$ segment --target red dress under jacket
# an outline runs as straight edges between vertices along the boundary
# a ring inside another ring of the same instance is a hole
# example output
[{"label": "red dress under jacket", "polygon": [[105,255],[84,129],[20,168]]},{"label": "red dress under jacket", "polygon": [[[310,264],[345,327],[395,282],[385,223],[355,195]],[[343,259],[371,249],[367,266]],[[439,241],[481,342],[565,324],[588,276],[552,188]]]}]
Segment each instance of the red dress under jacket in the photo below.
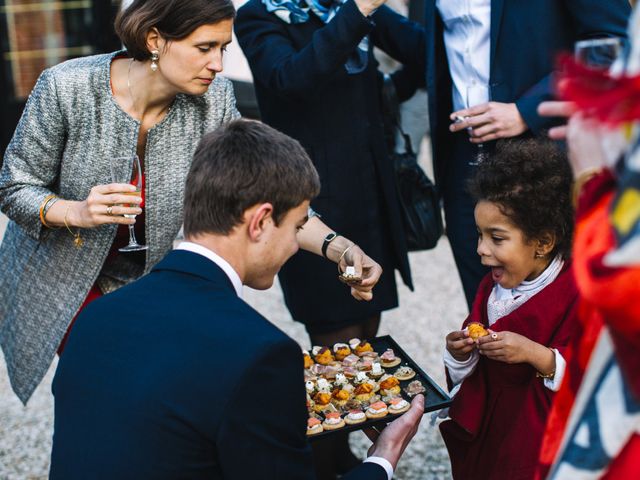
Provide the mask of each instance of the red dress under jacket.
[{"label": "red dress under jacket", "polygon": [[[449,410],[451,419],[442,423],[440,429],[450,455],[453,475],[455,479],[512,480],[533,478],[537,465],[540,446],[554,393],[544,386],[542,379],[535,377],[536,370],[528,364],[509,364],[481,357],[474,372],[465,379]],[[509,331],[520,334],[543,345],[558,349],[562,354],[577,326],[577,291],[570,262],[566,262],[564,268],[556,280],[508,315],[497,320],[490,329],[497,331]],[[487,301],[494,285],[490,273],[483,280],[479,287],[471,313],[462,327],[472,321],[479,321],[488,327]]]}]

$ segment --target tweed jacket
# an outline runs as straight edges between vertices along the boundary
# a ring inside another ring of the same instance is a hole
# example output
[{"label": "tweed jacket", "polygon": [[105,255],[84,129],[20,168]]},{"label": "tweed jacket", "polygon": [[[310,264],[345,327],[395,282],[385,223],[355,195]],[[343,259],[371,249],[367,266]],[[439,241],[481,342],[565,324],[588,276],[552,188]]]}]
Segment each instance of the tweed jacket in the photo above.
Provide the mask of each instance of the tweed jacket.
[{"label": "tweed jacket", "polygon": [[[135,153],[140,123],[121,110],[113,96],[110,85],[110,65],[113,58],[123,52],[69,60],[43,72],[29,98],[23,115],[6,151],[0,177],[0,208],[10,219],[0,251],[0,344],[3,350],[12,387],[22,402],[26,403],[48,369],[68,326],[96,281],[109,291],[146,273],[169,251],[182,223],[182,206],[184,185],[194,150],[202,135],[239,116],[230,81],[217,76],[206,94],[200,96],[178,95],[163,120],[149,130],[144,161],[146,178],[145,205],[146,262],[143,270],[121,256],[120,265],[105,273],[103,266],[115,237],[117,226],[107,225],[83,230],[84,246],[76,248],[67,229],[45,229],[39,219],[39,208],[44,198],[53,193],[68,200],[84,200],[94,185],[111,183],[110,159]],[[123,305],[114,315],[126,315],[127,306]]]}]

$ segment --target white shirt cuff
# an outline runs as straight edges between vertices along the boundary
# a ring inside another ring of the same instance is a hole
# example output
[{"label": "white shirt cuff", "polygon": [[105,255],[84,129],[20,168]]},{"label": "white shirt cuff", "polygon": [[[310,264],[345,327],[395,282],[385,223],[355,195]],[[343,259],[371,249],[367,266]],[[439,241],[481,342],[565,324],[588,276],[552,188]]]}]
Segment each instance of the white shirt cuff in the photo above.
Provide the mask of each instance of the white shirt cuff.
[{"label": "white shirt cuff", "polygon": [[393,475],[394,471],[392,466],[390,462],[386,459],[382,457],[372,456],[365,459],[362,463],[374,463],[379,465],[384,468],[387,474],[388,480],[392,480]]},{"label": "white shirt cuff", "polygon": [[460,383],[473,372],[479,360],[479,355],[477,350],[472,350],[470,357],[466,360],[462,361],[456,360],[446,348],[443,357],[444,363],[449,373],[450,378],[454,385],[456,385]]},{"label": "white shirt cuff", "polygon": [[544,386],[552,391],[557,392],[560,387],[565,373],[566,367],[566,361],[557,349],[552,349],[555,355],[555,373],[553,378],[548,379],[544,378]]}]

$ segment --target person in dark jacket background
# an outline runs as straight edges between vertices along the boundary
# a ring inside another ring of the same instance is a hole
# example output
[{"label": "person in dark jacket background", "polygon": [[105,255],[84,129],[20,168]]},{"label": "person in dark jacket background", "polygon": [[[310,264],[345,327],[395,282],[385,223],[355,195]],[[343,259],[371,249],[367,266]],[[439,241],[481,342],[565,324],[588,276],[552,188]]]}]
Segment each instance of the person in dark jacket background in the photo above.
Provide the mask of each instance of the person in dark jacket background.
[{"label": "person in dark jacket background", "polygon": [[[293,318],[305,325],[313,345],[331,345],[356,337],[361,339],[375,337],[382,312],[398,306],[395,270],[399,271],[405,284],[412,288],[407,251],[393,166],[388,154],[384,136],[380,91],[383,80],[372,51],[374,42],[370,35],[375,25],[368,16],[382,4],[381,0],[353,0],[320,3],[316,1],[280,3],[274,0],[250,0],[238,11],[236,34],[252,71],[261,117],[264,122],[300,141],[309,154],[320,175],[321,192],[311,205],[336,232],[353,240],[384,268],[373,299],[367,303],[356,301],[342,285],[323,281],[337,276],[335,267],[323,264],[322,259],[300,252],[287,262],[279,276],[287,306]],[[327,458],[339,458],[338,464],[353,462],[344,434],[341,450],[344,454],[323,454],[323,466],[331,462]],[[312,278],[323,282],[321,295],[313,286]],[[332,235],[327,235],[324,248],[332,249]],[[324,478],[335,478],[335,474],[328,473]]]},{"label": "person in dark jacket background", "polygon": [[[473,213],[474,203],[464,186],[475,170],[479,144],[483,144],[483,154],[490,154],[497,139],[536,135],[554,125],[554,119],[543,118],[535,111],[539,104],[553,96],[553,72],[557,55],[563,51],[571,52],[576,41],[587,38],[608,37],[626,37],[626,26],[630,8],[628,0],[540,0],[536,1],[474,0],[467,2],[448,0],[425,0],[425,26],[412,23],[385,7],[380,8],[371,16],[376,25],[376,45],[418,74],[416,86],[427,84],[431,140],[436,182],[442,195],[448,236],[469,307],[472,302],[480,281],[486,273],[476,254],[477,236]],[[454,124],[456,117],[462,117],[463,121]]]}]

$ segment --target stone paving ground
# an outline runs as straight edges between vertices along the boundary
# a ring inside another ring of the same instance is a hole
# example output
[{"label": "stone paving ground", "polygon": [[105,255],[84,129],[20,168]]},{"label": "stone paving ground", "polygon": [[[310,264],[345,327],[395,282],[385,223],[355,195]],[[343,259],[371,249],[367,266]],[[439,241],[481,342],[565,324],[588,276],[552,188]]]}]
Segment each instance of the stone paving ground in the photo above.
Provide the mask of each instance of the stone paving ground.
[{"label": "stone paving ground", "polygon": [[[430,376],[443,386],[444,376],[441,358],[445,335],[461,323],[467,312],[460,284],[447,240],[443,238],[434,250],[410,254],[410,260],[416,288],[413,293],[403,286],[400,287],[400,307],[384,314],[380,334],[391,334]],[[0,480],[46,479],[51,445],[53,413],[53,399],[51,393],[51,381],[55,367],[55,363],[25,408],[10,389],[3,358],[0,354]],[[448,457],[436,426],[430,426],[430,415],[425,415],[417,435],[400,462],[395,478],[401,480],[437,480],[450,478]],[[244,299],[307,349],[308,339],[302,326],[293,322],[284,306],[280,289],[277,285],[265,292],[246,290]],[[370,443],[361,432],[351,435],[354,451],[363,456]],[[7,220],[0,215],[0,238]],[[323,294],[321,284],[317,294]]]}]

